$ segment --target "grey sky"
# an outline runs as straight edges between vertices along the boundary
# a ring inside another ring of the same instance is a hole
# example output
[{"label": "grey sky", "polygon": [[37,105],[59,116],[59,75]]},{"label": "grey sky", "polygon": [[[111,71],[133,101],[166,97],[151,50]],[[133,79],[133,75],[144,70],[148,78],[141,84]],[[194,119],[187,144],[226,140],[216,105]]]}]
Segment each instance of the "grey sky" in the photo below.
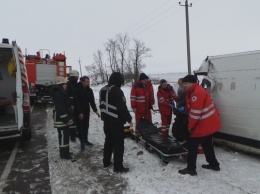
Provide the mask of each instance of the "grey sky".
[{"label": "grey sky", "polygon": [[[0,38],[8,38],[16,41],[23,50],[27,48],[29,54],[34,54],[38,49],[46,48],[52,52],[66,52],[68,65],[73,65],[78,69],[78,58],[81,58],[83,66],[93,63],[93,53],[98,49],[104,49],[104,44],[108,38],[114,38],[116,34],[128,32],[129,36],[137,38],[145,42],[146,46],[151,48],[152,57],[144,60],[147,66],[143,71],[149,74],[154,73],[183,72],[187,71],[186,44],[185,13],[184,7],[177,5],[180,0],[72,0],[1,0],[0,25]],[[192,70],[198,68],[202,60],[208,55],[215,55],[255,50],[259,50],[260,46],[260,25],[259,21],[260,17],[260,0],[189,0],[194,6],[189,9],[190,21],[191,57]],[[150,23],[148,22],[166,10],[170,10]],[[138,22],[154,10],[158,10],[140,22]],[[83,74],[88,74],[85,70]]]}]

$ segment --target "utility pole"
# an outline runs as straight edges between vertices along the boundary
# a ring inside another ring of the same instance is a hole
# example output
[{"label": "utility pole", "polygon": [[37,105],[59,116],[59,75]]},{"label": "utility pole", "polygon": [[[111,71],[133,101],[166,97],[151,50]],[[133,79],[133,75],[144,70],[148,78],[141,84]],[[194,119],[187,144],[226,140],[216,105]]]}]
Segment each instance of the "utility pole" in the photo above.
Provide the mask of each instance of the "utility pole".
[{"label": "utility pole", "polygon": [[82,78],[82,74],[81,63],[82,61],[80,59],[80,57],[78,63],[79,61],[80,70],[80,74]]},{"label": "utility pole", "polygon": [[187,54],[188,70],[188,74],[191,75],[191,66],[190,51],[190,43],[189,28],[189,20],[188,7],[192,7],[192,4],[188,4],[188,0],[185,0],[185,5],[181,5],[181,2],[179,2],[180,6],[185,6],[186,20],[186,31],[187,47]]}]

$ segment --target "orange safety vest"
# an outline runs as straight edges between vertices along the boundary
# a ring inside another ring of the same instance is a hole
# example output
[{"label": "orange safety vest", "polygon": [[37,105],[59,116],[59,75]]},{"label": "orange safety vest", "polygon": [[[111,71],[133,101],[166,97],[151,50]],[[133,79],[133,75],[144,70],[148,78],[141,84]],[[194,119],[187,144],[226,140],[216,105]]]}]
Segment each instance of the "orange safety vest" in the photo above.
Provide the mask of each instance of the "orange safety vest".
[{"label": "orange safety vest", "polygon": [[189,123],[188,128],[192,130],[190,137],[201,137],[209,135],[214,133],[218,131],[221,127],[221,123],[219,113],[210,96],[205,89],[201,87],[198,83],[194,83],[186,92],[186,111],[187,109]]}]

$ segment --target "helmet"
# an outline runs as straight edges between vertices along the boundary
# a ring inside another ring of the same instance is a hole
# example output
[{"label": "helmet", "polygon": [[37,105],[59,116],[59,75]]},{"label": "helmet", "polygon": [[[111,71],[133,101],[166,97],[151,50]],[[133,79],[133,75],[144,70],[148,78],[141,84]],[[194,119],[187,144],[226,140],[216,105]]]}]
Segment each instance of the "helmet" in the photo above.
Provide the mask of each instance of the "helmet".
[{"label": "helmet", "polygon": [[71,70],[69,74],[69,76],[78,77],[79,76],[79,72],[76,70]]},{"label": "helmet", "polygon": [[67,83],[66,78],[65,78],[61,76],[57,76],[55,79],[55,84],[63,84]]}]

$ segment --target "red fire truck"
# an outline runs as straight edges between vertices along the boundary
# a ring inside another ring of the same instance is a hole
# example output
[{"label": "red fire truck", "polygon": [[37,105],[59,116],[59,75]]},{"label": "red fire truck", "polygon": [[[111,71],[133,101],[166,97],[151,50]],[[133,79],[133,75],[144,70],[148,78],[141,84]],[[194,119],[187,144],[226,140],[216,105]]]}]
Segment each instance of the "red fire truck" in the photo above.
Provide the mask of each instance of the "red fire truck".
[{"label": "red fire truck", "polygon": [[67,72],[71,71],[71,66],[66,66],[66,58],[65,54],[60,54],[54,53],[52,58],[51,59],[49,50],[45,49],[42,49],[35,54],[37,55],[26,55],[26,67],[28,75],[29,86],[30,90],[30,96],[31,102],[38,103],[52,103],[52,99],[50,95],[50,90],[54,83],[55,85],[55,77],[60,76],[67,77]]}]

